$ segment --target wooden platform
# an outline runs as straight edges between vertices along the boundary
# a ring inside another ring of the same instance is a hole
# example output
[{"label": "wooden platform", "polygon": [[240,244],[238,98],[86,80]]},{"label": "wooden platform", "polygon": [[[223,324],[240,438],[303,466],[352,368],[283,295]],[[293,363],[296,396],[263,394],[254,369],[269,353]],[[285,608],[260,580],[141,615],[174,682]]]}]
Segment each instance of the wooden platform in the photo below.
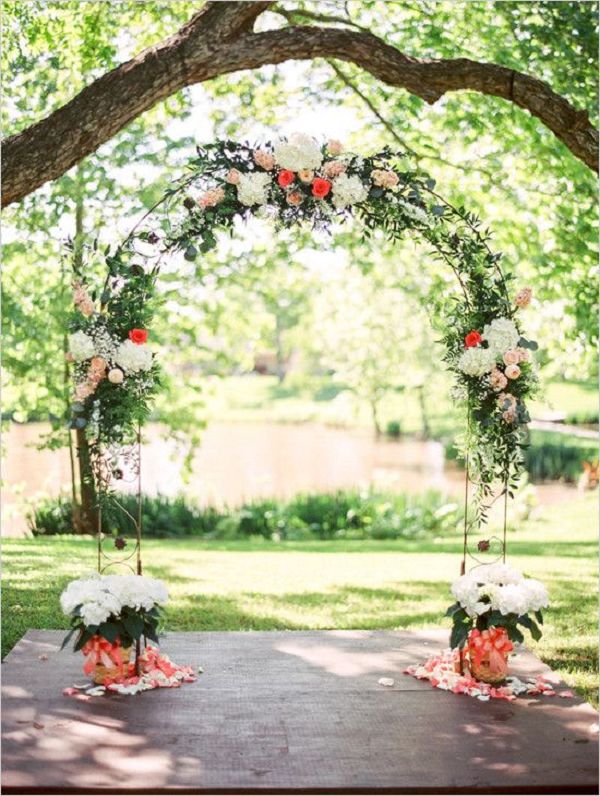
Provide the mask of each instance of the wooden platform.
[{"label": "wooden platform", "polygon": [[[58,651],[62,632],[29,630],[3,664],[3,793],[120,793],[274,793],[278,792],[433,793],[556,793],[597,792],[598,771],[596,713],[579,699],[540,698],[485,702],[440,691],[401,673],[406,664],[418,662],[447,643],[446,632],[372,632],[368,631],[176,633],[166,635],[161,646],[177,662],[203,666],[204,672],[196,684],[129,697],[114,695],[82,701],[62,695],[62,688],[81,681],[82,656]],[[541,673],[558,683],[557,678],[530,653],[522,653],[512,669],[519,676]],[[379,677],[394,677],[394,687],[378,686]]]}]

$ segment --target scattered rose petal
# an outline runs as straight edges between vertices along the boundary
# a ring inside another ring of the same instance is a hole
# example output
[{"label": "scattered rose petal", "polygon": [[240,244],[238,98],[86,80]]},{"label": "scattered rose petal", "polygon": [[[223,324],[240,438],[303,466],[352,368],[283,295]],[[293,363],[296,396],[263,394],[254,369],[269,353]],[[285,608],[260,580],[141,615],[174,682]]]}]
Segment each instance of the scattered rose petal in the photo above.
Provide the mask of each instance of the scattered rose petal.
[{"label": "scattered rose petal", "polygon": [[572,698],[576,695],[570,690],[564,690],[560,692],[559,691],[558,696],[562,698]]},{"label": "scattered rose petal", "polygon": [[38,656],[38,659],[41,661],[47,661],[48,659],[48,655],[44,653]]},{"label": "scattered rose petal", "polygon": [[204,670],[202,666],[198,666],[197,671],[197,672],[201,674],[205,671]]},{"label": "scattered rose petal", "polygon": [[395,681],[391,678],[383,677],[378,680],[378,684],[387,687],[393,686]]},{"label": "scattered rose petal", "polygon": [[34,721],[33,723],[33,727],[36,729],[40,730],[44,728],[46,726],[42,723]]},{"label": "scattered rose petal", "polygon": [[78,689],[74,687],[68,687],[64,689],[63,689],[62,693],[66,696],[71,696],[79,693]]},{"label": "scattered rose petal", "polygon": [[598,723],[592,723],[594,724],[590,725],[590,730],[592,733],[596,733],[596,734],[600,732],[600,724]]}]

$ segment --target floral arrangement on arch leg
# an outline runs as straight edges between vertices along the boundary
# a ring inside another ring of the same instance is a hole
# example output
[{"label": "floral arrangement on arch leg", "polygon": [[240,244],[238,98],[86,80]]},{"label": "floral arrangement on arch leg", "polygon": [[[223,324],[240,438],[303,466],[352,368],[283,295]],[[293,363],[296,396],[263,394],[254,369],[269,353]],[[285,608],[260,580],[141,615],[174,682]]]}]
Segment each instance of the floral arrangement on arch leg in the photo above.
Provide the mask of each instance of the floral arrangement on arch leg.
[{"label": "floral arrangement on arch leg", "polygon": [[457,601],[447,609],[446,615],[452,618],[453,624],[450,641],[451,649],[465,650],[471,672],[477,679],[485,682],[498,683],[504,681],[508,673],[508,655],[513,649],[513,642],[523,642],[524,636],[519,626],[529,630],[534,640],[540,640],[542,633],[540,627],[543,623],[542,608],[547,607],[549,598],[546,588],[540,581],[525,577],[518,571],[503,563],[477,566],[470,572],[457,579],[452,585],[451,590]]},{"label": "floral arrangement on arch leg", "polygon": [[[62,610],[70,619],[71,628],[63,642],[63,649],[77,633],[73,649],[84,654],[83,672],[87,675],[91,675],[99,689],[92,689],[91,693],[100,694],[105,688],[123,693],[133,693],[158,687],[176,687],[182,682],[190,682],[196,679],[191,668],[172,664],[166,656],[161,655],[157,647],[145,644],[148,639],[158,644],[158,626],[169,595],[163,581],[138,575],[95,575],[72,581],[64,590],[60,599]],[[139,673],[132,658],[134,645],[143,639],[145,645],[138,662]],[[66,688],[64,694],[73,695],[79,692],[74,688]]]}]

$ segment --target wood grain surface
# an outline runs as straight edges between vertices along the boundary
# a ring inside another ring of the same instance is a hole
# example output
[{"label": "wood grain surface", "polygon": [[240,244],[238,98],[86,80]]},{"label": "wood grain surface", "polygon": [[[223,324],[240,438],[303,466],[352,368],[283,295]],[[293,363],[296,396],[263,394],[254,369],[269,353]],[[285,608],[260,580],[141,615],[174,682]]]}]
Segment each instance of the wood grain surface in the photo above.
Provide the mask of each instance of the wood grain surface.
[{"label": "wood grain surface", "polygon": [[[125,697],[113,694],[98,698],[64,697],[61,689],[86,680],[81,674],[82,656],[59,650],[63,632],[30,630],[3,663],[2,789],[4,793],[212,793],[343,792],[366,793],[597,793],[598,774],[597,712],[579,699],[521,698],[513,703],[497,700],[487,702],[443,692],[401,673],[407,664],[419,662],[448,643],[446,631],[396,632],[362,631],[168,633],[161,647],[175,661],[205,668],[197,683]],[[514,660],[511,671],[520,676],[542,673],[557,684],[561,681],[531,653],[523,651]],[[379,677],[393,677],[394,687],[379,686]]]}]

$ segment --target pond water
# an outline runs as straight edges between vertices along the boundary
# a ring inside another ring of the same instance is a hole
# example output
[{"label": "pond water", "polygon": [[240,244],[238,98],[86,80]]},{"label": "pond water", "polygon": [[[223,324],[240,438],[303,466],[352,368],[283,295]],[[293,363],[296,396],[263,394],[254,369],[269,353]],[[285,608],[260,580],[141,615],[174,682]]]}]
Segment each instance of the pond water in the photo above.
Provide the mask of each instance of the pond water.
[{"label": "pond water", "polygon": [[[214,422],[204,431],[201,446],[195,455],[191,477],[184,481],[181,472],[182,455],[163,428],[152,424],[146,428],[143,450],[143,491],[173,495],[183,492],[204,504],[237,506],[255,497],[290,497],[299,492],[327,492],[342,488],[367,487],[413,493],[434,489],[459,498],[464,492],[464,475],[453,466],[445,464],[442,445],[436,442],[376,440],[368,430],[349,430],[314,424],[240,423],[222,423]],[[54,495],[69,488],[69,458],[67,451],[36,450],[40,436],[49,429],[43,424],[12,424],[4,435],[3,500],[3,535],[22,535],[26,529],[26,502],[43,494]],[[539,502],[553,502],[571,497],[574,490],[558,485],[538,487]]]}]

